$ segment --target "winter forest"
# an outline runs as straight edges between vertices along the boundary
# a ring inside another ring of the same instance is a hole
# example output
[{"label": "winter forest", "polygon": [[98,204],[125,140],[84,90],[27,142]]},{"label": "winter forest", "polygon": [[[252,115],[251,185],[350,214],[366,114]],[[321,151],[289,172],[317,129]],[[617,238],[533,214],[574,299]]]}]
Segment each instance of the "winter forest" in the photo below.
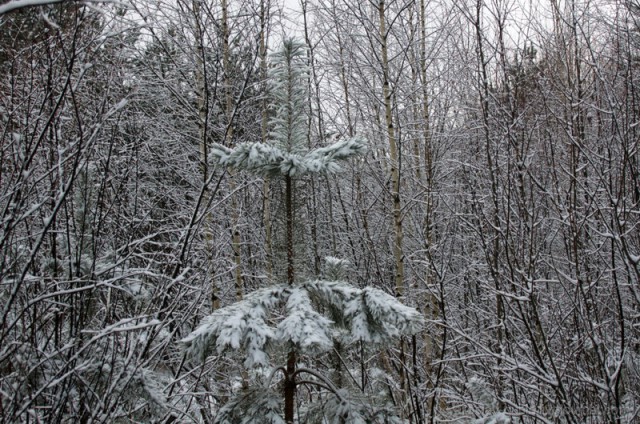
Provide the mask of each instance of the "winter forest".
[{"label": "winter forest", "polygon": [[127,0],[112,1],[0,0],[0,423],[206,423],[237,424],[462,423],[485,424],[530,423],[619,424],[640,422],[640,1],[632,0]]}]

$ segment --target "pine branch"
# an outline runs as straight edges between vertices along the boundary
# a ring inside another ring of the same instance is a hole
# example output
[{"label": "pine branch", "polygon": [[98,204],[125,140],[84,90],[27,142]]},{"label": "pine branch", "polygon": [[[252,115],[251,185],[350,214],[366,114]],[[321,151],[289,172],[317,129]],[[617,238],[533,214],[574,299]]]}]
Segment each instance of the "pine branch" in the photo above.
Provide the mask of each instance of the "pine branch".
[{"label": "pine branch", "polygon": [[281,176],[299,177],[308,174],[332,174],[341,171],[338,162],[362,153],[366,150],[364,139],[357,137],[339,141],[329,146],[313,150],[305,154],[292,153],[270,144],[260,143],[243,143],[232,149],[215,143],[211,148],[210,155],[215,162],[222,166],[252,172],[266,177]]}]

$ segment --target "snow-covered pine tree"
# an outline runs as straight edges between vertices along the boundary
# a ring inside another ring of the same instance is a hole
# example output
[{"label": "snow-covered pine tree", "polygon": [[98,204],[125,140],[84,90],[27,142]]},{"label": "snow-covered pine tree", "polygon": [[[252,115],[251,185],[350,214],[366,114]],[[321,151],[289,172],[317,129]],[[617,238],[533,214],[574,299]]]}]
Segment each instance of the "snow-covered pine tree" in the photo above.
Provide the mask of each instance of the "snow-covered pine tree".
[{"label": "snow-covered pine tree", "polygon": [[[307,120],[304,114],[307,99],[306,86],[305,45],[286,39],[281,50],[271,56],[273,66],[270,73],[273,116],[271,121],[270,143],[244,143],[232,149],[217,144],[210,151],[219,165],[255,173],[270,178],[283,178],[285,182],[285,211],[287,264],[286,281],[254,291],[238,302],[215,311],[203,319],[199,326],[182,341],[188,357],[201,359],[230,350],[241,350],[245,352],[244,366],[249,369],[259,367],[271,369],[265,381],[239,394],[220,410],[216,419],[216,423],[293,423],[296,389],[298,385],[314,385],[328,392],[329,399],[307,407],[308,417],[322,417],[321,422],[352,423],[377,422],[378,417],[386,416],[385,422],[390,422],[387,409],[367,406],[318,371],[298,366],[298,355],[318,356],[332,351],[337,343],[344,346],[358,342],[370,345],[384,343],[399,335],[416,333],[422,327],[423,317],[413,308],[405,306],[394,297],[374,287],[357,288],[344,281],[346,262],[335,258],[327,258],[324,278],[303,281],[295,274],[293,240],[295,180],[310,174],[333,174],[340,169],[339,162],[365,151],[364,140],[358,137],[340,140],[328,146],[310,150],[304,148]],[[283,374],[284,407],[274,400],[280,397],[272,388],[275,377]],[[277,352],[276,346],[288,352],[284,363],[272,362],[270,353]]]}]

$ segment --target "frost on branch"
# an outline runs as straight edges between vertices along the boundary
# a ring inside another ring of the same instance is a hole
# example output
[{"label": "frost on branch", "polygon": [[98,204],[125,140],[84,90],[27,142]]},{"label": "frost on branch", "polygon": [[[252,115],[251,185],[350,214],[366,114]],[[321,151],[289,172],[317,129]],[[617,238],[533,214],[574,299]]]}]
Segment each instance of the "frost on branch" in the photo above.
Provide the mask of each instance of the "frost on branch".
[{"label": "frost on branch", "polygon": [[218,310],[203,319],[199,327],[188,336],[182,340],[188,356],[201,358],[203,360],[215,350],[219,355],[229,348],[236,350],[242,348],[248,353],[244,363],[247,368],[259,365],[266,365],[268,361],[265,351],[266,344],[274,338],[274,331],[265,320],[270,309],[279,301],[286,289],[283,285],[274,287],[258,290],[247,296],[244,300]]},{"label": "frost on branch", "polygon": [[269,140],[265,143],[256,142],[239,144],[233,149],[215,143],[211,148],[212,160],[222,166],[246,171],[268,177],[279,176],[299,177],[310,173],[321,174],[337,173],[340,169],[339,162],[365,151],[365,140],[359,136],[337,141],[328,146],[309,151],[306,147],[308,120],[306,113],[308,97],[306,89],[307,85],[307,75],[305,45],[291,40],[285,40],[282,50],[272,54],[273,66],[270,70],[270,96],[272,100],[270,107],[274,112],[269,121],[272,129],[269,133]]},{"label": "frost on branch", "polygon": [[325,259],[325,264],[323,272],[325,279],[334,281],[339,280],[343,280],[346,276],[347,268],[349,264],[349,261],[330,256],[326,256]]},{"label": "frost on branch", "polygon": [[332,322],[328,319],[321,315],[313,309],[307,291],[301,288],[294,288],[289,296],[286,307],[287,317],[278,325],[276,335],[280,341],[291,341],[297,347],[299,351],[306,353],[320,353],[328,351],[333,347],[333,343],[331,339],[331,328]]},{"label": "frost on branch", "polygon": [[399,302],[392,296],[378,289],[368,287],[360,291],[359,295],[347,302],[344,313],[350,323],[350,339],[371,343],[384,343],[401,334],[414,334],[420,330],[422,325],[422,316],[413,308],[408,307]]},{"label": "frost on branch", "polygon": [[[290,287],[282,285],[256,291],[241,301],[216,311],[204,319],[197,329],[182,341],[189,356],[203,359],[213,353],[222,354],[226,349],[246,350],[245,367],[250,367],[269,364],[266,349],[269,343],[282,344],[292,343],[300,353],[319,354],[331,350],[337,337],[346,342],[360,341],[374,343],[384,343],[399,335],[416,333],[421,329],[423,322],[422,316],[413,308],[405,306],[392,296],[378,289],[369,287],[358,289],[343,281],[314,280]],[[285,316],[274,328],[268,324],[274,320],[269,318],[272,311],[279,311],[284,306]],[[328,317],[317,311],[325,311]]]},{"label": "frost on branch", "polygon": [[423,322],[422,315],[415,309],[404,305],[394,297],[378,289],[371,287],[357,289],[345,282],[316,280],[304,284],[313,295],[321,300],[320,302],[332,311],[332,320],[341,322],[343,327],[347,329],[346,341],[360,341],[374,343],[387,343],[394,337],[404,334],[415,334],[422,328]]},{"label": "frost on branch", "polygon": [[271,144],[259,143],[243,143],[232,149],[216,144],[211,147],[211,155],[214,161],[225,167],[249,171],[264,176],[287,175],[291,177],[297,177],[312,173],[317,174],[329,174],[337,172],[341,169],[338,162],[360,153],[366,149],[364,139],[357,137],[338,141],[331,145],[313,150],[306,153],[292,153]]},{"label": "frost on branch", "polygon": [[274,146],[258,142],[254,143],[241,143],[235,149],[231,149],[215,143],[211,148],[211,154],[214,161],[225,167],[250,171],[267,176],[276,175],[280,173],[280,165],[285,159],[286,153]]}]

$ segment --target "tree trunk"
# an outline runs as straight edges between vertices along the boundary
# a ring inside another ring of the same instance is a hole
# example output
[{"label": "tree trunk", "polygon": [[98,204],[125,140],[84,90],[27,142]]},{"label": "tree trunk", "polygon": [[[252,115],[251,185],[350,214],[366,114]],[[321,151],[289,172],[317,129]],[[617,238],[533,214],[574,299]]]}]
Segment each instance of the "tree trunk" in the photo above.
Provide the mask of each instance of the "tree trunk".
[{"label": "tree trunk", "polygon": [[[221,0],[222,18],[221,26],[222,30],[223,64],[225,97],[225,109],[227,121],[224,143],[227,147],[232,144],[234,135],[234,113],[233,82],[231,76],[230,52],[229,41],[228,10],[227,0]],[[235,194],[231,196],[232,230],[232,247],[235,266],[234,274],[236,294],[236,299],[239,300],[243,299],[244,283],[242,273],[241,244],[241,237],[239,227],[240,208]],[[229,173],[229,183],[231,192],[235,192],[236,186],[232,173]]]},{"label": "tree trunk", "polygon": [[[193,1],[192,3],[195,27],[195,32],[194,36],[197,41],[196,64],[195,73],[197,92],[197,100],[198,122],[200,150],[200,169],[202,176],[202,182],[205,186],[203,204],[208,205],[208,200],[210,195],[206,186],[209,178],[207,137],[208,129],[208,94],[205,63],[204,57],[203,34],[203,30],[200,18],[200,5],[198,1]],[[205,234],[205,254],[208,259],[207,269],[211,269],[211,255],[213,251],[213,240],[211,228],[213,224],[213,219],[211,213],[207,212],[204,228]],[[219,291],[214,278],[211,278],[211,310],[217,310],[220,306],[218,293]]]},{"label": "tree trunk", "polygon": [[401,297],[404,293],[404,258],[402,246],[403,244],[403,233],[400,192],[400,165],[398,147],[393,121],[391,97],[391,92],[389,84],[389,71],[387,41],[387,34],[385,14],[385,2],[382,0],[378,2],[379,25],[379,32],[381,43],[381,47],[383,78],[383,93],[385,109],[385,120],[389,145],[391,181],[391,191],[393,206],[393,219],[395,234],[393,246],[394,257],[396,265],[395,276],[395,293],[396,297]]},{"label": "tree trunk", "polygon": [[[284,419],[287,424],[293,423],[295,409],[296,387],[295,375],[296,369],[296,351],[291,348],[287,357],[287,370],[284,382]],[[285,175],[285,200],[287,227],[287,282],[291,287],[294,281],[293,258],[293,181],[290,175]]]},{"label": "tree trunk", "polygon": [[[273,261],[272,238],[271,211],[270,186],[270,180],[266,177],[263,184],[263,221],[265,229],[265,267],[268,280],[270,281],[273,276]],[[260,7],[260,23],[261,23],[259,47],[260,65],[260,77],[262,84],[263,93],[267,93],[266,80],[267,82],[267,48],[266,48],[268,37],[267,22],[269,11],[269,0],[262,0]],[[266,95],[263,94],[261,102],[262,115],[261,116],[261,142],[266,144],[268,133],[268,107]]]},{"label": "tree trunk", "polygon": [[[395,272],[395,296],[400,299],[404,294],[404,267],[402,215],[400,193],[400,160],[397,141],[393,122],[391,92],[389,81],[389,70],[387,40],[387,33],[385,13],[385,0],[380,0],[378,4],[379,26],[379,34],[381,42],[381,53],[383,77],[383,93],[385,109],[385,121],[389,143],[390,168],[391,180],[391,192],[393,207],[393,219],[395,234],[393,246],[393,250],[396,267]],[[400,347],[401,354],[400,361],[402,362],[398,368],[400,383],[402,404],[405,405],[405,396],[406,380],[404,362],[404,341],[400,340]]]},{"label": "tree trunk", "polygon": [[[293,228],[293,181],[290,175],[285,175],[285,197],[286,219],[286,238],[287,260],[287,281],[290,287],[294,284],[294,273]],[[287,362],[284,387],[285,407],[285,423],[290,424],[294,423],[294,409],[296,386],[295,380],[296,358],[296,353],[294,349],[289,350]]]}]

